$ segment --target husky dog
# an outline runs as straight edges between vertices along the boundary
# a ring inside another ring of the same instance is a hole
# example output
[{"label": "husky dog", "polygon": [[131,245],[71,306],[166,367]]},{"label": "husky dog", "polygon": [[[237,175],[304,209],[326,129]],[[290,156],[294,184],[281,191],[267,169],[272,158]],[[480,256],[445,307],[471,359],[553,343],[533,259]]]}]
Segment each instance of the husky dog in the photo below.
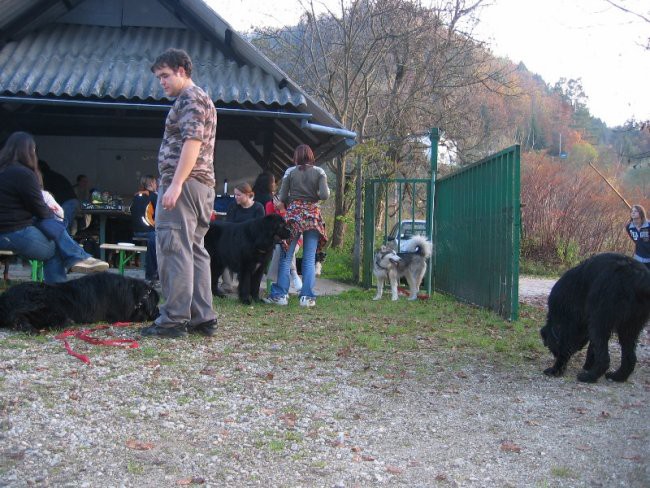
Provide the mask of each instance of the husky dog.
[{"label": "husky dog", "polygon": [[405,277],[409,285],[410,291],[409,300],[415,300],[427,267],[426,259],[430,257],[432,252],[432,243],[421,236],[415,236],[408,241],[405,252],[398,253],[393,249],[387,246],[383,246],[375,253],[373,271],[377,281],[377,293],[373,300],[381,299],[385,280],[388,279],[391,287],[391,296],[393,301],[398,300],[398,286],[400,278]]}]

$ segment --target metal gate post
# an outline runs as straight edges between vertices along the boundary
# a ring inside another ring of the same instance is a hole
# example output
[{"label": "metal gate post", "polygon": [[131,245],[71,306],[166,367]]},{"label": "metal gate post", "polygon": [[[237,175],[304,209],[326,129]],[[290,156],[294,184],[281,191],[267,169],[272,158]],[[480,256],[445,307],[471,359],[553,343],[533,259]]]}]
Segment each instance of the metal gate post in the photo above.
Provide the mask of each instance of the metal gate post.
[{"label": "metal gate post", "polygon": [[376,180],[368,180],[365,185],[364,213],[363,261],[362,286],[370,289],[372,282],[373,259],[375,234],[374,216],[375,200],[375,184]]},{"label": "metal gate post", "polygon": [[427,293],[430,297],[434,284],[432,278],[436,260],[436,242],[433,235],[434,220],[435,187],[438,162],[438,146],[440,138],[440,128],[431,128],[429,137],[431,150],[430,159],[430,181],[427,187],[427,208],[426,229],[427,237],[433,245],[433,251],[427,271],[425,282]]}]

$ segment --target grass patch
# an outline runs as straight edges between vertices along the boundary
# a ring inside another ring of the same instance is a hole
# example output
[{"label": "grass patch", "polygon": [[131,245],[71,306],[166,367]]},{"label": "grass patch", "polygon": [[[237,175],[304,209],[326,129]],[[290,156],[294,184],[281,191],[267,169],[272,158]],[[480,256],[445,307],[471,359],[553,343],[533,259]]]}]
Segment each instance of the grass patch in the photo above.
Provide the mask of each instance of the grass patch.
[{"label": "grass patch", "polygon": [[434,347],[453,348],[492,354],[508,362],[518,362],[544,351],[538,332],[544,320],[544,310],[521,304],[519,321],[508,322],[493,312],[459,302],[452,297],[436,293],[429,300],[412,302],[404,300],[393,302],[388,299],[376,302],[372,301],[373,291],[353,290],[337,296],[319,297],[317,307],[307,310],[298,306],[296,298],[292,298],[288,307],[274,307],[262,304],[244,308],[234,300],[221,300],[214,302],[222,324],[236,324],[237,333],[243,343],[252,343],[261,347],[282,346],[283,350],[288,346],[299,352],[312,354],[321,359],[329,360],[352,353],[404,353],[428,350]]},{"label": "grass patch", "polygon": [[520,261],[520,267],[519,271],[520,275],[529,275],[552,278],[558,278],[564,271],[568,270],[568,266],[550,264],[538,261],[533,261],[522,258]]},{"label": "grass patch", "polygon": [[[233,357],[239,363],[243,346],[278,359],[287,354],[300,354],[316,361],[338,361],[350,356],[364,360],[383,355],[389,360],[401,361],[401,354],[451,350],[483,355],[501,363],[512,364],[537,358],[545,352],[538,332],[544,321],[544,313],[542,309],[521,304],[519,321],[509,323],[493,312],[459,302],[452,297],[435,292],[429,300],[411,302],[404,299],[394,302],[387,298],[376,302],[371,300],[375,291],[355,289],[336,296],[319,297],[317,306],[311,309],[299,308],[296,297],[291,297],[289,307],[277,307],[261,304],[243,306],[234,299],[216,299],[215,306],[219,319],[221,341],[211,343],[198,336],[191,340],[146,342],[136,349],[126,351],[132,368],[151,367],[153,383],[151,387],[157,390],[155,360],[162,368],[183,369],[182,350],[204,348],[208,356],[227,362]],[[54,331],[43,335],[12,334],[0,339],[0,359],[15,357],[15,350],[43,349],[41,344],[51,346]],[[92,361],[100,360],[101,355],[116,354],[109,348],[93,348]],[[108,381],[125,374],[124,369],[115,369],[104,374],[100,381]],[[163,376],[160,380],[172,390],[178,389],[176,383]],[[14,368],[30,371],[33,366],[32,362],[24,362]],[[211,392],[203,394],[215,402],[219,396]],[[325,382],[318,387],[326,390],[332,386]],[[63,348],[58,346],[52,352],[64,354]],[[131,335],[131,330],[125,330],[125,335]],[[181,398],[182,405],[189,399]]]},{"label": "grass patch", "polygon": [[555,467],[551,468],[551,473],[554,477],[559,478],[572,478],[576,477],[572,470],[566,467],[562,466],[557,466],[559,467]]},{"label": "grass patch", "polygon": [[140,475],[144,474],[144,467],[140,464],[133,461],[128,461],[127,466],[127,472],[134,475]]}]

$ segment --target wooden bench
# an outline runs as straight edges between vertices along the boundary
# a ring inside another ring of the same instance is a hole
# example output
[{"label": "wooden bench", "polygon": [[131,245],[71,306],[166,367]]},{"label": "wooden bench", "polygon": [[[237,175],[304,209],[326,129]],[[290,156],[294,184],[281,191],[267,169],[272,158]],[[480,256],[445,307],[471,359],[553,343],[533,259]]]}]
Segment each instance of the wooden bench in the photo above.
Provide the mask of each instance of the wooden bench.
[{"label": "wooden bench", "polygon": [[115,244],[111,244],[105,243],[100,245],[100,249],[118,251],[119,255],[119,262],[118,267],[120,275],[123,275],[125,266],[131,259],[139,253],[146,253],[147,249],[146,246],[129,245],[121,243]]},{"label": "wooden bench", "polygon": [[[37,281],[42,282],[44,278],[43,273],[43,262],[39,260],[33,259],[28,259],[31,266],[31,281]],[[9,250],[0,250],[0,258],[5,258],[13,256],[19,256],[19,255]],[[8,274],[8,264],[5,260],[5,266],[3,274],[3,278],[6,282],[9,279]]]}]

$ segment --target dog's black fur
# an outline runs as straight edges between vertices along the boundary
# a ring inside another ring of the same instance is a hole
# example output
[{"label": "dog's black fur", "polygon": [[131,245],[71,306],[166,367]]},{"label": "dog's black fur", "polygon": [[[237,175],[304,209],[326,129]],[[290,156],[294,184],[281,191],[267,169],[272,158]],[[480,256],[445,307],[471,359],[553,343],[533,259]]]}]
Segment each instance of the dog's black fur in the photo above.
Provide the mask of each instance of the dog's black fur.
[{"label": "dog's black fur", "polygon": [[241,303],[250,304],[254,301],[260,301],[259,294],[261,279],[272,256],[273,248],[279,241],[290,237],[290,233],[283,218],[275,213],[261,218],[254,219],[240,223],[215,222],[211,226],[205,238],[205,248],[210,253],[211,264],[212,294],[218,296],[225,296],[218,286],[218,279],[226,268],[238,274],[239,283],[238,294]]},{"label": "dog's black fur", "polygon": [[[320,263],[321,267],[325,260],[327,255],[324,251],[317,252],[315,257],[316,271],[316,275],[318,276],[320,275],[319,268],[318,264]],[[302,257],[296,257],[296,267],[298,275],[302,275]]]},{"label": "dog's black fur", "polygon": [[[589,343],[583,370],[576,378],[584,382],[596,382],[605,372],[608,379],[624,382],[633,371],[636,363],[635,349],[639,335],[650,316],[650,273],[644,265],[626,256],[613,253],[607,253],[591,257],[565,273],[553,287],[549,296],[547,322],[540,332],[544,343],[555,356],[555,364],[543,372],[551,377],[562,375],[571,356]],[[613,332],[617,333],[621,349],[621,364],[618,370],[606,373],[610,363],[608,342]]]},{"label": "dog's black fur", "polygon": [[144,281],[105,272],[88,275],[80,278],[57,284],[26,282],[11,287],[0,296],[0,327],[9,328],[32,333],[51,328],[61,328],[73,323],[80,324],[102,322],[141,322],[155,319],[159,314],[158,308],[159,294]]}]

